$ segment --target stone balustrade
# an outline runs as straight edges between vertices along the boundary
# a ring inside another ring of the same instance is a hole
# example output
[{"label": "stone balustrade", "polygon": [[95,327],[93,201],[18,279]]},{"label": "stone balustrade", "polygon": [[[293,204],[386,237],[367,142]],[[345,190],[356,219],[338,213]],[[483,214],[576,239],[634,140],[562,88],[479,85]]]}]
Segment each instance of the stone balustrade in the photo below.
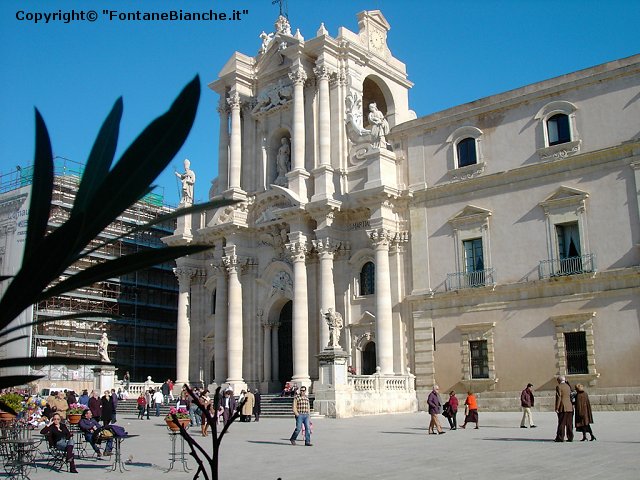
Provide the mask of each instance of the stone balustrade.
[{"label": "stone balustrade", "polygon": [[413,374],[391,375],[386,375],[378,373],[371,375],[348,375],[348,383],[355,391],[360,392],[368,391],[369,392],[384,392],[388,391],[405,392],[415,392],[415,377]]}]

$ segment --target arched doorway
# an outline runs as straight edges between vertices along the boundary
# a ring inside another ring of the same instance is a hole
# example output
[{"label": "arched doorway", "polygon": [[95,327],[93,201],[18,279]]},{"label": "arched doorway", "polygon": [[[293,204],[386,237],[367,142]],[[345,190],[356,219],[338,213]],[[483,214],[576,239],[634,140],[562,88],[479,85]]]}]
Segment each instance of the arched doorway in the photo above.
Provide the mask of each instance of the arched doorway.
[{"label": "arched doorway", "polygon": [[373,375],[376,371],[376,347],[375,342],[371,341],[367,343],[362,352],[362,375]]},{"label": "arched doorway", "polygon": [[293,375],[293,360],[292,337],[292,301],[288,301],[283,307],[279,316],[279,321],[280,325],[278,331],[278,380],[283,386],[285,382],[290,381]]}]

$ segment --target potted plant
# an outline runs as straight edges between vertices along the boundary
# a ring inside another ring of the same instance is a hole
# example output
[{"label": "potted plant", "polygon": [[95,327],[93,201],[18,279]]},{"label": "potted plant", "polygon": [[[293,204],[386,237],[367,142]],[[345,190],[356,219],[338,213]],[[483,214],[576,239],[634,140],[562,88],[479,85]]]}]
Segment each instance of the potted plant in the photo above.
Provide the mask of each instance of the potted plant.
[{"label": "potted plant", "polygon": [[24,409],[24,398],[20,395],[16,393],[7,393],[0,395],[0,420],[6,421],[7,420],[12,420],[17,415],[21,413]]},{"label": "potted plant", "polygon": [[187,410],[183,408],[176,409],[175,407],[171,407],[169,414],[165,417],[165,421],[169,429],[173,431],[177,431],[181,428],[177,425],[174,419],[174,415],[177,419],[179,424],[186,428],[190,425],[190,417]]},{"label": "potted plant", "polygon": [[82,414],[87,407],[78,403],[74,403],[69,405],[67,412],[67,418],[70,424],[78,424],[81,418]]}]

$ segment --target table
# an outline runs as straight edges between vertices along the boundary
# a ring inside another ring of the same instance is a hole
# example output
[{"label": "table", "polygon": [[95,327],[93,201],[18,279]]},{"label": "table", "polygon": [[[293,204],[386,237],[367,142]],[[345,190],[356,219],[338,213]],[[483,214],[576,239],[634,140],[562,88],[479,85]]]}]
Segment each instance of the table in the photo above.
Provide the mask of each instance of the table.
[{"label": "table", "polygon": [[129,438],[134,438],[140,435],[128,435],[125,437],[114,436],[113,440],[114,444],[114,462],[112,466],[111,471],[119,470],[122,474],[125,471],[130,471],[125,466],[125,464],[122,460],[121,445],[122,441]]},{"label": "table", "polygon": [[3,459],[4,468],[9,477],[14,479],[29,480],[29,472],[35,467],[34,458],[34,454],[35,446],[39,443],[37,440],[25,438],[5,438],[0,441],[4,446],[8,447],[9,455]]},{"label": "table", "polygon": [[[179,431],[169,431],[169,434],[171,442],[171,452],[169,453],[169,457],[170,463],[169,468],[164,472],[166,473],[172,470],[176,461],[180,462],[184,471],[189,472],[190,470],[187,464],[187,460],[185,456],[185,441]],[[180,438],[180,447],[179,451],[176,451],[177,436]]]}]

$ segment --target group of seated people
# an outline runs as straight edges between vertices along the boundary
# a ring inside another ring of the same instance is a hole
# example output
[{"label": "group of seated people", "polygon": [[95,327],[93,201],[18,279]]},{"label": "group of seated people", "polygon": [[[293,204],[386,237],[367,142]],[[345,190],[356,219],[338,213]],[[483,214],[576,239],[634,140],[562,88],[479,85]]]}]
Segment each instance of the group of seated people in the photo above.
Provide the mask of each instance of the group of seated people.
[{"label": "group of seated people", "polygon": [[[65,452],[66,459],[69,464],[69,471],[72,473],[78,473],[75,464],[75,460],[73,450],[74,446],[73,435],[62,419],[60,413],[54,413],[51,419],[40,432],[47,437],[50,445],[60,451]],[[102,428],[96,420],[92,416],[91,410],[85,409],[78,425],[79,429],[83,432],[86,440],[91,446],[98,456],[110,456],[113,448],[113,439],[109,437],[106,441],[106,445],[102,454],[97,444],[100,441],[99,434]]]},{"label": "group of seated people", "polygon": [[298,389],[296,385],[291,383],[292,382],[286,382],[280,396],[282,397],[291,396],[295,396],[297,392]]}]

